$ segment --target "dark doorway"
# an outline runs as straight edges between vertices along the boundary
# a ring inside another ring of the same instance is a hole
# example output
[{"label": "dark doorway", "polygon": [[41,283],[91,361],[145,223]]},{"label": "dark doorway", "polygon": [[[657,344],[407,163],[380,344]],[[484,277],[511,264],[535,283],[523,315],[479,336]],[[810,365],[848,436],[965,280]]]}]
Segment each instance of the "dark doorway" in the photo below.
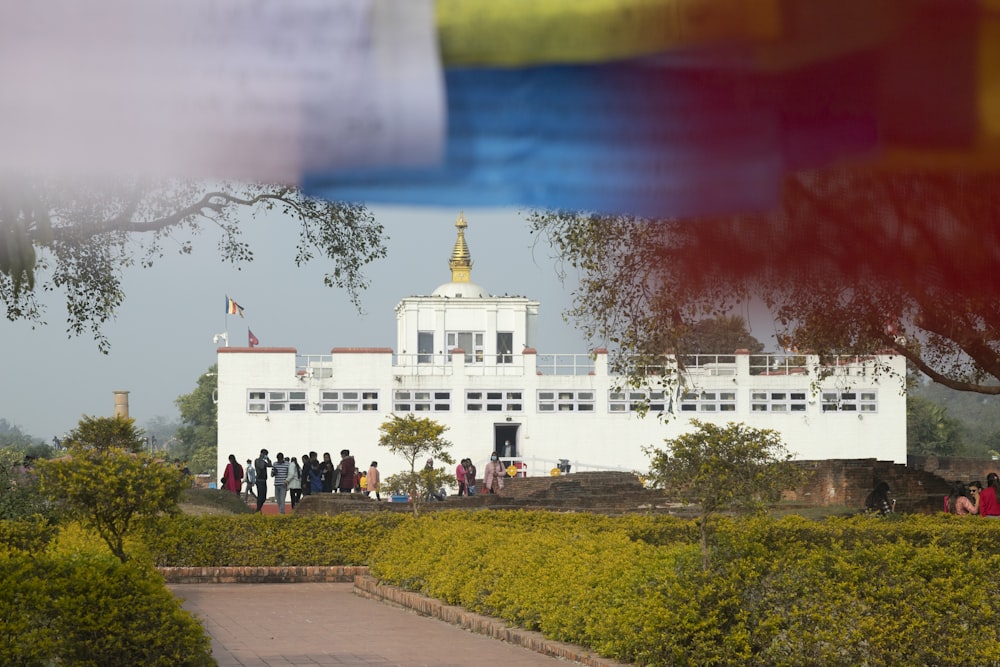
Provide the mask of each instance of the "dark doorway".
[{"label": "dark doorway", "polygon": [[494,425],[494,451],[497,452],[502,460],[519,457],[518,437],[517,437],[520,424],[507,422],[509,423],[498,423]]}]

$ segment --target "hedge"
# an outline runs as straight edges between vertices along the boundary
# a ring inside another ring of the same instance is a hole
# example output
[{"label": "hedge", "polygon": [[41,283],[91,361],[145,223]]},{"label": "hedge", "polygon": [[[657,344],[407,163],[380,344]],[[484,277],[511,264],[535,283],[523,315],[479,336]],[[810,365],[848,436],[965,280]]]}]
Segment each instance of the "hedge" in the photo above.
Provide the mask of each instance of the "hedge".
[{"label": "hedge", "polygon": [[[711,568],[705,572],[694,540],[680,522],[636,519],[597,519],[595,531],[580,530],[587,523],[571,516],[540,520],[526,512],[468,514],[434,514],[400,525],[371,557],[372,573],[384,580],[545,634],[549,638],[585,645],[609,658],[641,665],[1000,665],[1000,620],[995,609],[1000,602],[998,542],[1000,522],[977,519],[956,522],[946,517],[921,517],[889,522],[862,517],[819,522],[797,518],[720,521]],[[689,537],[671,542],[662,538],[666,533]]]},{"label": "hedge", "polygon": [[15,666],[36,666],[62,664],[84,667],[122,667],[138,665],[157,667],[214,665],[209,639],[198,621],[185,611],[154,570],[135,563],[124,565],[110,555],[67,558],[62,554],[53,555],[0,549],[0,588],[6,592],[0,598],[0,664]]},{"label": "hedge", "polygon": [[342,514],[334,516],[310,515],[267,516],[261,514],[163,517],[141,535],[147,559],[157,566],[279,566],[312,565],[317,566],[366,565],[373,546],[387,537],[397,525],[407,520],[407,515],[386,512],[366,515]]}]

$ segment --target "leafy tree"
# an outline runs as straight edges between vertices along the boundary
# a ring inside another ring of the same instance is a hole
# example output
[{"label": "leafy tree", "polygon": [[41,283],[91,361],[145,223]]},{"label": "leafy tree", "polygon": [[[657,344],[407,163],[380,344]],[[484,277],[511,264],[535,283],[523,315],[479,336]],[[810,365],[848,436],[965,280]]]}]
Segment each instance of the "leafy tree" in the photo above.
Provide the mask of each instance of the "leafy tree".
[{"label": "leafy tree", "polygon": [[711,354],[730,355],[740,349],[745,349],[754,354],[762,352],[765,346],[748,331],[747,324],[743,317],[736,315],[718,315],[715,317],[703,319],[694,323],[687,334],[683,336],[682,349],[689,350],[695,354]]},{"label": "leafy tree", "polygon": [[907,452],[911,454],[926,455],[953,456],[962,452],[964,448],[963,436],[964,430],[961,423],[949,415],[947,409],[919,396],[907,395]]},{"label": "leafy tree", "polygon": [[700,514],[700,529],[703,566],[707,571],[710,563],[709,539],[711,518],[722,512],[757,514],[765,512],[768,504],[778,500],[783,490],[795,488],[805,480],[804,472],[791,461],[791,456],[777,432],[770,429],[757,429],[741,423],[731,423],[721,426],[692,419],[693,430],[667,441],[665,449],[645,448],[651,460],[648,481],[652,487],[662,489],[668,499],[698,506]]},{"label": "leafy tree", "polygon": [[23,433],[17,425],[11,423],[6,419],[0,418],[0,448],[6,448],[10,447],[23,451],[30,447],[45,444],[39,439]]},{"label": "leafy tree", "polygon": [[630,368],[629,355],[661,355],[665,349],[685,353],[685,335],[694,321],[726,313],[758,296],[772,310],[783,347],[825,355],[836,354],[868,355],[893,348],[933,381],[957,390],[1000,395],[1000,300],[995,277],[1000,271],[1000,230],[993,219],[1000,203],[1000,189],[993,174],[871,172],[856,169],[797,173],[787,178],[782,206],[775,212],[706,219],[653,221],[555,212],[531,214],[532,229],[548,238],[569,267],[581,276],[571,315],[589,336],[621,349],[622,358],[612,360],[618,373]]},{"label": "leafy tree", "polygon": [[128,558],[124,548],[124,538],[141,523],[163,513],[175,512],[182,491],[188,484],[180,470],[145,451],[143,433],[135,427],[133,418],[115,417],[86,417],[63,440],[69,454],[58,459],[38,462],[37,468],[42,492],[72,517],[97,531],[114,555],[124,563]]},{"label": "leafy tree", "polygon": [[0,520],[21,519],[34,516],[50,519],[54,514],[52,505],[39,491],[36,476],[32,465],[24,452],[14,448],[0,448]]},{"label": "leafy tree", "polygon": [[380,432],[379,445],[388,448],[393,454],[402,456],[409,465],[409,471],[393,475],[386,483],[389,488],[396,485],[406,490],[410,497],[415,515],[419,513],[419,507],[427,493],[444,485],[455,483],[455,477],[442,469],[417,469],[417,462],[425,457],[453,465],[454,460],[447,450],[453,444],[440,436],[449,428],[429,418],[419,418],[411,413],[404,416],[392,415],[379,427]]},{"label": "leafy tree", "polygon": [[347,290],[353,304],[359,305],[361,291],[369,284],[362,271],[369,262],[386,255],[381,227],[363,205],[312,200],[293,187],[237,184],[210,185],[175,181],[153,183],[140,179],[90,189],[68,182],[8,179],[0,189],[0,300],[5,305],[7,318],[43,324],[44,309],[37,297],[40,292],[61,291],[66,299],[68,333],[78,336],[89,330],[104,353],[111,346],[102,332],[103,324],[114,316],[126,297],[121,280],[124,268],[137,264],[148,269],[170,247],[189,254],[193,246],[192,237],[210,227],[220,234],[218,245],[222,260],[236,264],[253,260],[253,251],[241,236],[247,210],[254,216],[274,209],[299,223],[299,240],[294,261],[298,266],[320,256],[332,263],[323,283]]},{"label": "leafy tree", "polygon": [[196,388],[191,393],[180,396],[175,401],[181,415],[182,425],[176,431],[175,442],[168,451],[169,455],[187,462],[192,472],[196,474],[210,474],[212,478],[216,478],[218,432],[217,407],[214,398],[217,387],[217,365],[212,365],[207,372],[199,376]]}]

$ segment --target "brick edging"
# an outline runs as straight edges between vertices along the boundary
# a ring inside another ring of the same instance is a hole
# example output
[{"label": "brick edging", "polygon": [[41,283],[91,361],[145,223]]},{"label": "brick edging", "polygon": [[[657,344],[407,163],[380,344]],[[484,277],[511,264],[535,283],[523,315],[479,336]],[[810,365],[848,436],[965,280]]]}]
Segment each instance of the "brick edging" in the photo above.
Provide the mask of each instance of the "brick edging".
[{"label": "brick edging", "polygon": [[271,567],[227,566],[223,567],[157,567],[167,582],[172,584],[283,583],[354,583],[353,592],[357,596],[410,610],[418,614],[434,618],[461,628],[537,652],[592,667],[627,667],[626,664],[603,658],[579,646],[547,639],[541,633],[510,626],[501,619],[471,612],[461,607],[445,604],[436,599],[380,582],[370,575],[367,566],[301,566]]},{"label": "brick edging", "polygon": [[436,599],[380,582],[366,573],[357,576],[354,580],[354,593],[358,596],[401,607],[460,627],[464,629],[550,656],[556,657],[592,667],[627,667],[626,664],[603,658],[579,646],[547,639],[541,633],[508,626],[502,619],[478,614],[457,606],[447,605]]},{"label": "brick edging", "polygon": [[357,575],[368,575],[368,566],[292,566],[274,567],[227,566],[223,567],[157,567],[168,583],[176,584],[189,583],[352,583]]}]

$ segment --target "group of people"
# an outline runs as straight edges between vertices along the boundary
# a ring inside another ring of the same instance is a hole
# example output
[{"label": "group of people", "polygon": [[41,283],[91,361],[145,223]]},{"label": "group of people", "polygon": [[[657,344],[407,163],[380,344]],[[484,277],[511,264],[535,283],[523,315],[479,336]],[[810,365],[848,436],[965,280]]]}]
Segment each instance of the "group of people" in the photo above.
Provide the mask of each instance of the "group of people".
[{"label": "group of people", "polygon": [[[1000,475],[992,472],[987,475],[985,488],[979,480],[967,483],[958,480],[952,484],[949,494],[943,498],[943,512],[961,516],[976,515],[1000,518]],[[895,509],[895,500],[890,497],[889,484],[883,481],[876,484],[875,488],[869,493],[865,501],[866,511],[874,514],[885,515],[893,513]]]},{"label": "group of people", "polygon": [[960,481],[954,482],[948,495],[944,497],[943,506],[944,512],[962,516],[976,514],[988,517],[1000,517],[1000,476],[992,472],[987,475],[985,489],[979,481],[974,481],[967,484]]},{"label": "group of people", "polygon": [[[276,453],[276,460],[272,463],[267,449],[263,449],[255,460],[247,459],[245,469],[231,453],[221,480],[222,488],[237,494],[243,493],[244,502],[252,495],[256,498],[256,511],[260,512],[267,499],[267,483],[270,476],[274,487],[274,495],[280,514],[284,514],[286,497],[290,498],[293,511],[303,496],[315,493],[363,493],[380,501],[381,478],[377,461],[372,461],[366,473],[358,465],[348,449],[340,450],[340,461],[335,464],[329,453],[324,453],[321,460],[316,452],[310,452],[299,459],[292,457],[286,458],[282,452]],[[482,493],[496,494],[502,490],[507,473],[496,452],[493,452],[484,470]],[[458,495],[471,496],[477,492],[477,469],[470,458],[463,458],[456,467],[455,476],[458,483]],[[428,459],[427,466],[433,467],[433,459]]]},{"label": "group of people", "polygon": [[260,512],[268,497],[267,488],[268,477],[272,480],[279,513],[284,515],[286,497],[290,499],[292,510],[296,507],[302,497],[313,493],[336,492],[345,493],[364,492],[367,497],[374,493],[376,499],[380,500],[381,479],[377,461],[372,461],[366,474],[357,465],[355,459],[347,449],[341,450],[339,463],[334,464],[330,453],[324,453],[321,461],[317,452],[310,452],[299,459],[292,457],[286,458],[282,452],[276,453],[276,459],[272,463],[267,449],[262,449],[259,456],[253,460],[248,459],[244,468],[231,453],[222,478],[222,488],[238,494],[243,490],[244,501],[252,494],[256,499],[256,511]]}]

